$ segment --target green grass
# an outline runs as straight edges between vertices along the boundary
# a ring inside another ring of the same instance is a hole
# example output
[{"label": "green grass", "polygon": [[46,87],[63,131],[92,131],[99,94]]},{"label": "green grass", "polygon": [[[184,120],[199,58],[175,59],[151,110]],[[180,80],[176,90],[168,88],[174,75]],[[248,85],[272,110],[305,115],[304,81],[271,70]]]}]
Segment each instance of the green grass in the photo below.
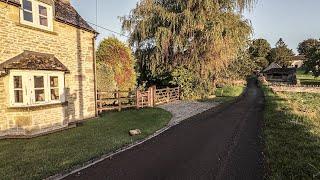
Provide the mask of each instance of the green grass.
[{"label": "green grass", "polygon": [[217,88],[215,92],[215,96],[217,96],[214,98],[202,99],[198,101],[202,102],[220,102],[224,103],[229,102],[233,100],[242,94],[245,88],[245,86],[243,85],[238,85],[236,86],[225,86],[222,88]]},{"label": "green grass", "polygon": [[297,79],[300,80],[301,85],[320,85],[320,77],[316,78],[312,75],[313,74],[309,72],[308,75],[307,73],[306,75],[304,70],[298,70],[297,73]]},{"label": "green grass", "polygon": [[[104,114],[101,118],[94,120],[85,122],[82,126],[65,131],[49,135],[27,140],[0,140],[0,179],[41,179],[82,164],[109,152],[116,150],[125,145],[144,138],[165,126],[169,121],[171,117],[171,113],[156,108],[152,109],[131,110],[120,112],[112,112]],[[128,130],[137,128],[142,129],[142,134],[138,136],[132,137],[128,135]]]},{"label": "green grass", "polygon": [[319,107],[320,101],[320,94],[296,93],[283,93],[275,94],[268,88],[264,87],[264,91],[266,96],[266,106],[264,115],[265,119],[264,133],[266,145],[266,154],[269,170],[270,179],[320,179],[320,111]]}]

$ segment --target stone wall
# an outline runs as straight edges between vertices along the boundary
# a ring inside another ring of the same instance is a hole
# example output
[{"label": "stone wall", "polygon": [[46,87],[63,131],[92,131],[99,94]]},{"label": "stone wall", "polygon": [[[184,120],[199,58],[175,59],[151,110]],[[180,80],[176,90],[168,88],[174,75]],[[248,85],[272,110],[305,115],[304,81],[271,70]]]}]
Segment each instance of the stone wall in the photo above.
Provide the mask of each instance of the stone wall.
[{"label": "stone wall", "polygon": [[91,118],[95,116],[94,77],[94,52],[93,41],[94,33],[79,29],[66,24],[54,21],[54,31],[50,32],[37,29],[20,24],[20,15],[19,8],[0,2],[0,63],[5,61],[20,54],[25,50],[35,51],[36,52],[54,54],[71,72],[65,76],[65,89],[67,104],[62,104],[53,106],[39,107],[25,109],[10,109],[8,106],[8,77],[0,78],[0,135],[17,132],[21,134],[26,134],[32,130],[41,131],[48,128],[64,126],[71,122]]}]

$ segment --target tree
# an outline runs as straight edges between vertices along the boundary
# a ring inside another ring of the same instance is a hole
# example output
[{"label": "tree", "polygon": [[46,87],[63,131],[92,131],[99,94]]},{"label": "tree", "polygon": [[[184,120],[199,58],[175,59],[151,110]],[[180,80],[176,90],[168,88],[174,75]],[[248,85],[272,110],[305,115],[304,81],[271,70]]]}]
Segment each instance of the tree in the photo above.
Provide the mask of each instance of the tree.
[{"label": "tree", "polygon": [[259,68],[257,64],[253,61],[252,60],[249,53],[247,51],[243,51],[237,56],[238,60],[231,64],[229,66],[225,72],[224,76],[224,79],[234,80],[245,79],[249,76],[258,68]]},{"label": "tree", "polygon": [[320,41],[316,39],[308,39],[298,44],[298,51],[300,55],[305,55],[306,59],[307,59],[304,64],[304,67],[307,74],[310,71],[314,71],[314,74],[318,74],[316,68],[315,68],[317,65],[317,60],[316,56],[317,52],[317,47],[319,47],[320,45]]},{"label": "tree", "polygon": [[254,39],[249,49],[249,53],[252,58],[263,57],[267,57],[267,56],[269,53],[271,49],[271,45],[270,44],[267,40],[263,39],[256,39],[255,41]]},{"label": "tree", "polygon": [[103,40],[100,44],[97,50],[97,71],[98,90],[106,90],[110,91],[117,90],[127,91],[136,87],[136,73],[134,68],[135,64],[135,61],[132,55],[131,49],[126,45],[114,37],[110,37]]},{"label": "tree", "polygon": [[315,39],[309,39],[300,43],[298,49],[299,53],[305,55],[305,56],[307,60],[304,64],[306,72],[307,73],[310,71],[312,71],[314,76],[319,78],[320,74],[320,41],[319,41]]},{"label": "tree", "polygon": [[255,41],[254,39],[250,46],[248,51],[251,59],[258,67],[258,68],[262,69],[266,68],[269,64],[269,62],[266,58],[270,52],[271,48],[271,47],[268,41],[264,39],[256,39]]},{"label": "tree", "polygon": [[142,0],[136,7],[129,16],[123,17],[123,29],[131,34],[129,40],[131,46],[136,49],[135,54],[138,61],[138,68],[141,73],[141,78],[146,81],[156,81],[160,76],[162,80],[168,78],[177,67],[184,67],[194,75],[199,81],[198,86],[203,85],[214,84],[221,74],[236,58],[238,51],[246,47],[252,29],[249,23],[243,19],[241,14],[236,12],[237,6],[241,9],[248,7],[254,1],[248,0],[226,0],[222,1],[200,0]]},{"label": "tree", "polygon": [[290,65],[290,61],[292,57],[293,56],[294,56],[293,50],[288,48],[288,47],[282,39],[281,37],[277,43],[276,42],[276,47],[271,49],[271,50],[267,58],[269,61],[270,62],[275,62],[282,66],[286,67]]},{"label": "tree", "polygon": [[320,75],[320,45],[316,45],[309,49],[309,50],[306,56],[308,60],[307,61],[305,64],[307,67],[308,73],[310,70],[312,71],[314,76],[317,77],[319,77]]},{"label": "tree", "polygon": [[256,64],[257,68],[261,69],[265,69],[270,64],[267,58],[265,57],[257,57],[253,59],[253,62]]},{"label": "tree", "polygon": [[114,72],[110,64],[108,64],[102,61],[98,61],[97,64],[97,89],[100,91],[114,91],[118,90],[116,81],[115,80]]},{"label": "tree", "polygon": [[316,39],[308,39],[306,40],[302,41],[304,42],[299,43],[298,47],[298,51],[300,55],[307,55],[310,51],[311,49],[320,44],[320,41]]}]

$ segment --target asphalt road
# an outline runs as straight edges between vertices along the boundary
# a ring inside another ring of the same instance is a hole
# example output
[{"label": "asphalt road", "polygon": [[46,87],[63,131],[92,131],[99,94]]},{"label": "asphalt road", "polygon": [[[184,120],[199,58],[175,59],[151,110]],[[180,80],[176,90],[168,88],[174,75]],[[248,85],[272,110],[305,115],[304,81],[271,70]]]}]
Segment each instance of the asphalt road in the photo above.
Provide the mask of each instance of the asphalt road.
[{"label": "asphalt road", "polygon": [[65,179],[84,179],[149,180],[193,180],[221,179],[258,180],[264,178],[264,162],[262,153],[263,145],[261,135],[261,128],[263,119],[262,114],[264,105],[263,92],[256,86],[254,82],[250,82],[248,86],[248,90],[244,97],[232,104],[214,109],[193,117],[159,136],[145,143],[86,169],[78,173],[69,176]]}]

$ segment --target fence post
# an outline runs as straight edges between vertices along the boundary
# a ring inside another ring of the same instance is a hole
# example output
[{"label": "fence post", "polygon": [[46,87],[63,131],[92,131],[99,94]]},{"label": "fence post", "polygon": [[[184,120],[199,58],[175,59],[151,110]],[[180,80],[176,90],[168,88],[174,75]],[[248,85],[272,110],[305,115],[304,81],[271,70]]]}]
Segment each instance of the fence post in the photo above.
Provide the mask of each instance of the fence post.
[{"label": "fence post", "polygon": [[121,106],[121,100],[119,91],[116,92],[116,97],[118,101],[118,111],[121,111],[122,107],[121,108],[122,104]]},{"label": "fence post", "polygon": [[102,106],[101,99],[99,91],[97,91],[97,97],[96,97],[98,102],[97,107],[98,116],[100,113],[101,115],[101,108]]},{"label": "fence post", "polygon": [[170,88],[168,87],[166,88],[167,94],[167,103],[171,102],[170,101],[170,95],[171,97]]},{"label": "fence post", "polygon": [[178,95],[177,97],[178,99],[176,100],[180,100],[181,99],[181,95],[180,92],[181,94],[181,89],[179,85],[178,87],[178,91],[177,89],[178,93],[177,91]]},{"label": "fence post", "polygon": [[137,109],[141,108],[139,106],[140,95],[140,92],[137,88],[136,93],[136,109]]},{"label": "fence post", "polygon": [[150,107],[154,107],[155,105],[155,100],[156,102],[155,98],[156,86],[151,86],[150,88],[149,86],[148,92],[149,90],[149,94],[148,98],[150,99],[148,99],[149,105]]}]

